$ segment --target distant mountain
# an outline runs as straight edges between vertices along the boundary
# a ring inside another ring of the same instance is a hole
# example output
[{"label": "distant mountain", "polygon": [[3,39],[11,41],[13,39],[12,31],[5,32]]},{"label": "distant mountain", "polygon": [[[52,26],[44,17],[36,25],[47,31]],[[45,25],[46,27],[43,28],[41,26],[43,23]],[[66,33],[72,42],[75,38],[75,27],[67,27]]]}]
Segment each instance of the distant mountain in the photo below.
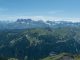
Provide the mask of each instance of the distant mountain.
[{"label": "distant mountain", "polygon": [[45,21],[45,22],[42,20],[35,21],[31,19],[18,19],[14,22],[6,22],[8,21],[4,22],[0,21],[0,29],[21,29],[34,28],[48,28],[46,27],[54,28],[65,27],[69,27],[67,26],[72,27],[80,27],[80,22],[76,23],[78,22],[72,23],[74,22],[62,21]]}]

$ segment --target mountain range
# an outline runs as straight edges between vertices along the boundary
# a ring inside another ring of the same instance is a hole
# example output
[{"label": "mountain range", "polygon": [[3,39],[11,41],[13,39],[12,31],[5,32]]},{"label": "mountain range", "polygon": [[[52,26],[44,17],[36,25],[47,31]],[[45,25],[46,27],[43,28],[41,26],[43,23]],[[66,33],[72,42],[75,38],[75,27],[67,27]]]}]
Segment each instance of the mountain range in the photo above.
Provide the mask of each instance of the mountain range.
[{"label": "mountain range", "polygon": [[69,27],[67,26],[72,27],[80,27],[80,22],[76,22],[62,21],[45,21],[45,22],[42,20],[35,21],[31,19],[17,19],[17,20],[13,22],[5,21],[6,22],[0,21],[0,29],[21,29],[34,28],[47,28],[48,27],[52,28],[65,27]]},{"label": "mountain range", "polygon": [[6,21],[6,22],[1,21],[0,24],[0,60],[80,60],[80,23],[78,22],[72,23],[74,22],[62,21],[45,21],[45,22],[41,20],[35,21],[31,19],[18,19],[14,22],[10,22]]}]

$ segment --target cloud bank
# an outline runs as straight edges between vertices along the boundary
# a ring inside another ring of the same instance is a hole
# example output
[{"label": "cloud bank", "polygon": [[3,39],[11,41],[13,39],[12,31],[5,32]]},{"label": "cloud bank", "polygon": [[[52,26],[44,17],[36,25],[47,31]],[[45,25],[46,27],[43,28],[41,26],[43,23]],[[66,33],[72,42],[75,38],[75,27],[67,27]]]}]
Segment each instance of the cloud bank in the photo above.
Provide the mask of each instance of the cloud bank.
[{"label": "cloud bank", "polygon": [[68,18],[60,17],[48,16],[0,16],[0,20],[4,20],[15,21],[18,19],[22,19],[20,18],[25,19],[31,19],[36,21],[39,20],[48,21],[46,20],[55,21],[67,21],[76,22],[80,22],[80,18],[73,18],[75,17]]}]

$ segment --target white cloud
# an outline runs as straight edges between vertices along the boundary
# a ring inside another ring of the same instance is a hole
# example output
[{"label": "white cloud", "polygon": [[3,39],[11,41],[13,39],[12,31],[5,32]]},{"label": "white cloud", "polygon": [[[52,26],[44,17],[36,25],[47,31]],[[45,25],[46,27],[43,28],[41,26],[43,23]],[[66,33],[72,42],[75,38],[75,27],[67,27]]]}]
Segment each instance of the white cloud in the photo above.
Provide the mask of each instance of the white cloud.
[{"label": "white cloud", "polygon": [[69,21],[76,22],[80,22],[80,18],[73,18],[75,17],[70,18],[66,17],[68,18],[60,17],[48,16],[0,16],[0,20],[7,20],[14,21],[18,19],[19,18],[28,19],[39,20],[48,21],[46,20],[55,21]]}]

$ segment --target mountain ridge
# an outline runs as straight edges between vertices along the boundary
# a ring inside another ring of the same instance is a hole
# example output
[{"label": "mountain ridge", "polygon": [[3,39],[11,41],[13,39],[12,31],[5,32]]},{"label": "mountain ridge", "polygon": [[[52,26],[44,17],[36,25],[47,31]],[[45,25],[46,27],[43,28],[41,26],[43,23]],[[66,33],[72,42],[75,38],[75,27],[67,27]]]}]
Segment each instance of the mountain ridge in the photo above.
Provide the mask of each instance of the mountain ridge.
[{"label": "mountain ridge", "polygon": [[50,20],[46,21],[41,20],[35,21],[31,19],[17,19],[17,20],[13,22],[5,21],[0,21],[0,26],[1,28],[0,29],[21,29],[34,28],[47,28],[48,27],[53,28],[66,27],[70,26],[71,27],[80,27],[80,22],[76,22],[62,21],[48,21]]}]

